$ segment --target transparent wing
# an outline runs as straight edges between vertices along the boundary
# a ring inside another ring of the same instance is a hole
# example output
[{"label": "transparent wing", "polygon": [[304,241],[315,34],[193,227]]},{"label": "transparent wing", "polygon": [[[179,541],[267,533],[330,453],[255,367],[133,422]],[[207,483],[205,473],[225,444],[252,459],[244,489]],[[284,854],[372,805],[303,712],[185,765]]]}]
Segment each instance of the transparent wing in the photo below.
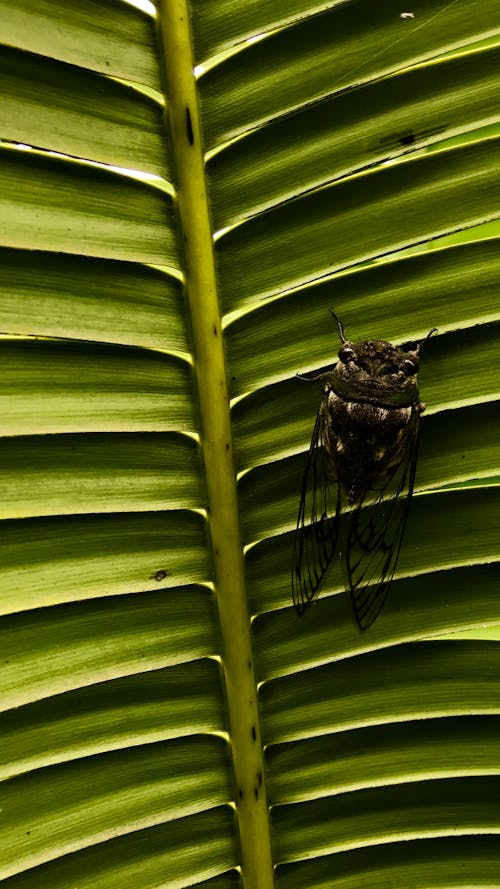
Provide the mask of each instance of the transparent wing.
[{"label": "transparent wing", "polygon": [[317,416],[304,472],[294,545],[292,569],[292,588],[293,602],[298,613],[301,614],[317,593],[324,577],[337,551],[338,521],[340,510],[340,493],[334,475],[334,468],[323,445],[323,413],[325,408],[321,407]]},{"label": "transparent wing", "polygon": [[[396,567],[410,507],[414,484],[418,451],[419,427],[419,413],[415,411],[412,418],[403,459],[393,475],[388,478],[376,492],[367,491],[350,515],[347,525],[344,562],[347,575],[347,585],[350,590],[356,618],[361,629],[367,629],[379,614],[385,601]],[[364,505],[375,494],[375,500],[368,505]]]}]

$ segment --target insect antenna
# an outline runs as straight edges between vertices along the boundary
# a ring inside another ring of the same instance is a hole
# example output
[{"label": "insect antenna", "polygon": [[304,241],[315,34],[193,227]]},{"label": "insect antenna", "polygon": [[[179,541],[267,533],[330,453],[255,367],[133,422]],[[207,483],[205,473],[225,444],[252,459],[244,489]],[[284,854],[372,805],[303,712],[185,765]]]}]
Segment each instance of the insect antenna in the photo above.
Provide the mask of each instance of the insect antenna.
[{"label": "insect antenna", "polygon": [[336,322],[338,327],[339,333],[342,343],[346,343],[347,340],[344,334],[344,330],[343,325],[339,318],[336,315],[333,309],[329,307],[330,312]]},{"label": "insect antenna", "polygon": [[434,333],[438,333],[438,329],[436,328],[432,328],[427,335],[424,340],[420,343],[418,345],[416,349],[416,352],[418,355],[425,344],[430,338]]}]

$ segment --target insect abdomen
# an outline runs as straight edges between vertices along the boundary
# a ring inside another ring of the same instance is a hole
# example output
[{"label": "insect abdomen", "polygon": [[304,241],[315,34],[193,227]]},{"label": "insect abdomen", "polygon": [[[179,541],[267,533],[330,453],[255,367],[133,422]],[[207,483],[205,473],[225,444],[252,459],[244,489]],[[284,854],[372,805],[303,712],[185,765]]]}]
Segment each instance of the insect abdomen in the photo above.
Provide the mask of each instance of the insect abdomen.
[{"label": "insect abdomen", "polygon": [[375,491],[385,484],[399,466],[404,456],[415,407],[389,407],[342,398],[330,389],[325,412],[324,444],[334,468],[334,475],[352,506],[371,490]]}]

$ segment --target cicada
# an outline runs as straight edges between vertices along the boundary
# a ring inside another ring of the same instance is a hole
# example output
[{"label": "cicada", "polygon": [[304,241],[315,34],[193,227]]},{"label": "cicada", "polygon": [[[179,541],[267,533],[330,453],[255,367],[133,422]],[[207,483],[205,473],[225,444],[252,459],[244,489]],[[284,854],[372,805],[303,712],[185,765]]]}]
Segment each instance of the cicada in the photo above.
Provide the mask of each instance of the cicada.
[{"label": "cicada", "polygon": [[303,477],[293,555],[292,576],[293,603],[300,615],[316,595],[335,557],[341,555],[346,587],[350,591],[355,615],[360,628],[364,630],[373,623],[385,602],[396,567],[410,507],[414,487],[419,439],[420,417],[426,406],[419,400],[418,375],[420,354],[424,344],[437,329],[432,329],[423,342],[407,350],[384,341],[370,340],[354,343],[346,339],[342,324],[330,308],[337,323],[341,342],[338,359],[332,370],[312,378],[322,382],[322,399],[317,415]]}]

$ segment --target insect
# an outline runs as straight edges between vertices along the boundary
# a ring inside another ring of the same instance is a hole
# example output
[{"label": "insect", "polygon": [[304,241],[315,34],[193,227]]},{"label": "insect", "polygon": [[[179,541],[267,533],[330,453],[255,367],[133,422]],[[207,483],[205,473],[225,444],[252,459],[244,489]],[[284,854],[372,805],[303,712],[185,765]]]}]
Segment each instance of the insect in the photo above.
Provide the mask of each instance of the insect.
[{"label": "insect", "polygon": [[356,619],[361,629],[367,629],[377,617],[385,601],[396,567],[410,506],[414,486],[419,437],[420,416],[426,406],[420,402],[417,378],[421,348],[437,328],[432,329],[424,340],[413,349],[405,350],[384,341],[371,340],[354,343],[346,339],[342,324],[330,308],[337,325],[341,341],[339,360],[331,370],[311,378],[322,381],[322,399],[316,419],[303,477],[292,563],[292,591],[295,608],[300,615],[316,595],[334,558],[341,553],[346,586],[350,591]]}]

